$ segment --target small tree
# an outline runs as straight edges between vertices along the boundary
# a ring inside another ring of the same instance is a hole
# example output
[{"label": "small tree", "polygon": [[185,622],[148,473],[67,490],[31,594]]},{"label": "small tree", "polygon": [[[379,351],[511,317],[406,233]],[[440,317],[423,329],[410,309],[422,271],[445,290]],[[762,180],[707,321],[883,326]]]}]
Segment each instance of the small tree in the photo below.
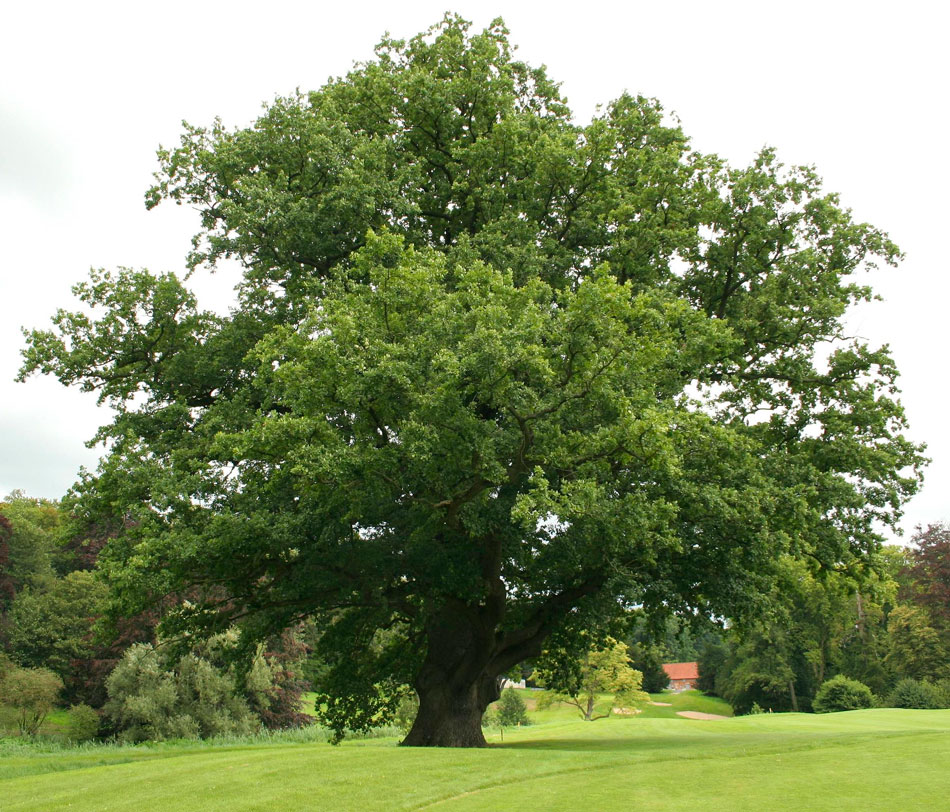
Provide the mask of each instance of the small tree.
[{"label": "small tree", "polygon": [[81,669],[96,649],[93,640],[93,623],[101,612],[108,593],[107,586],[91,572],[77,571],[60,578],[47,579],[42,588],[26,588],[17,595],[8,616],[9,624],[8,638],[10,650],[16,660],[25,666],[47,667],[59,674],[67,683],[71,683],[74,672]]},{"label": "small tree", "polygon": [[516,690],[510,687],[502,692],[497,708],[497,724],[502,727],[511,727],[529,724],[524,701]]},{"label": "small tree", "polygon": [[85,704],[71,706],[67,726],[67,734],[70,740],[77,743],[91,740],[95,738],[99,730],[100,718],[96,710]]},{"label": "small tree", "polygon": [[35,736],[49,712],[54,706],[63,688],[62,679],[51,670],[43,668],[14,668],[7,670],[0,686],[0,703],[13,707],[17,713],[17,725],[21,735]]},{"label": "small tree", "polygon": [[814,712],[821,713],[854,710],[873,707],[874,702],[873,696],[869,687],[858,681],[849,678],[843,675],[839,675],[822,684],[818,691],[813,704]]},{"label": "small tree", "polygon": [[301,711],[301,696],[307,686],[301,674],[306,653],[306,647],[298,641],[288,632],[275,642],[269,650],[263,644],[259,644],[249,670],[244,679],[244,689],[252,709],[267,729],[281,729],[307,726],[313,722],[313,718]]},{"label": "small tree", "polygon": [[[609,716],[614,706],[634,708],[648,701],[650,696],[642,690],[642,673],[631,667],[627,658],[627,646],[611,638],[607,638],[604,647],[591,647],[573,674],[564,670],[552,671],[539,670],[538,683],[552,689],[539,699],[539,707],[545,707],[557,700],[576,706],[586,721],[591,721]],[[613,694],[611,706],[606,712],[596,713],[596,704],[601,694]]]}]

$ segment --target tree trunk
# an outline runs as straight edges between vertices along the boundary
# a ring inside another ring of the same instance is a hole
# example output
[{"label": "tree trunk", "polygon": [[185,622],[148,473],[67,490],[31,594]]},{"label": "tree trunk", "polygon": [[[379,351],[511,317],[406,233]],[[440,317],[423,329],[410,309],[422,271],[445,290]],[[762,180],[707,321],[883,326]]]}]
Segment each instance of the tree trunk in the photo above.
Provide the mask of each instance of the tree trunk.
[{"label": "tree trunk", "polygon": [[427,651],[425,659],[415,681],[415,687],[420,699],[420,707],[412,727],[401,745],[407,746],[478,747],[487,746],[481,727],[482,717],[489,704],[500,697],[497,668],[493,661],[496,645],[493,618],[485,617],[480,608],[457,604],[448,606],[430,621],[427,631]]},{"label": "tree trunk", "polygon": [[505,610],[505,587],[497,573],[500,557],[500,545],[496,545],[494,559],[486,564],[486,581],[491,586],[483,603],[474,605],[450,599],[433,611],[426,624],[427,652],[414,683],[421,704],[412,727],[401,744],[407,746],[479,747],[487,745],[481,727],[481,720],[488,705],[500,697],[499,676],[526,659],[539,656],[543,643],[564,611],[603,585],[604,577],[599,573],[580,583],[554,595],[538,606],[531,619],[521,629],[499,632],[499,626]]},{"label": "tree trunk", "polygon": [[405,746],[469,747],[483,747],[487,745],[481,726],[484,711],[491,702],[498,698],[499,694],[494,677],[489,680],[483,678],[470,685],[467,690],[454,690],[447,684],[431,686],[427,691],[420,693],[420,707],[412,727],[401,744]]}]

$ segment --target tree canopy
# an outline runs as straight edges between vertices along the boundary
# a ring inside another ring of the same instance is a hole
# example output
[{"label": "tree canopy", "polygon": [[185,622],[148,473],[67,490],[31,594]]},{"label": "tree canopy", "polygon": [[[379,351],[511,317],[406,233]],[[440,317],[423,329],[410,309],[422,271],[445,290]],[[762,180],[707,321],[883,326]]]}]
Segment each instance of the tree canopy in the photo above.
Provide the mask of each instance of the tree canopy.
[{"label": "tree canopy", "polygon": [[876,228],[855,222],[809,167],[784,167],[770,148],[739,170],[697,150],[656,100],[624,94],[586,124],[578,123],[547,72],[516,60],[500,20],[479,34],[451,15],[411,41],[382,40],[373,59],[316,91],[276,99],[251,127],[186,126],[179,147],[161,150],[149,208],[168,200],[198,208],[202,223],[187,264],[192,271],[230,257],[241,261],[236,304],[226,317],[202,310],[180,277],[141,270],[97,271],[74,289],[85,309],[55,314],[53,329],[28,332],[22,377],[40,371],[92,392],[117,411],[98,436],[108,448],[98,471],[79,481],[68,504],[91,525],[120,528],[99,556],[119,612],[165,606],[164,634],[240,626],[247,643],[311,617],[319,623],[324,717],[337,730],[371,726],[394,710],[405,684],[419,692],[420,710],[406,744],[483,745],[479,719],[498,694],[498,676],[540,652],[549,636],[601,628],[630,608],[741,616],[768,600],[778,557],[791,554],[816,569],[852,567],[879,543],[879,524],[893,523],[918,484],[922,450],[908,441],[889,353],[846,336],[841,320],[849,305],[872,296],[854,275],[877,262],[895,264],[900,251]]}]

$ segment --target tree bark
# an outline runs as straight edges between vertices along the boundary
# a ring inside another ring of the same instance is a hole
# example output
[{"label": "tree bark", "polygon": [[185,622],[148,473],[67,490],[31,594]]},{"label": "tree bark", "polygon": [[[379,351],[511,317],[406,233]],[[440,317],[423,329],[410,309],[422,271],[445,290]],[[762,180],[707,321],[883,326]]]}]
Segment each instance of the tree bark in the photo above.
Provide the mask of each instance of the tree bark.
[{"label": "tree bark", "polygon": [[412,727],[401,744],[405,746],[467,747],[487,747],[481,724],[484,712],[488,705],[499,696],[495,678],[482,677],[466,688],[457,691],[447,684],[433,686],[420,695],[420,707]]},{"label": "tree bark", "polygon": [[412,727],[401,744],[407,746],[481,747],[487,746],[481,726],[482,717],[489,704],[500,697],[497,668],[493,662],[496,646],[494,618],[481,607],[474,607],[459,603],[445,606],[430,622],[427,631],[427,651],[425,659],[415,681],[415,687],[420,699],[420,707]]}]

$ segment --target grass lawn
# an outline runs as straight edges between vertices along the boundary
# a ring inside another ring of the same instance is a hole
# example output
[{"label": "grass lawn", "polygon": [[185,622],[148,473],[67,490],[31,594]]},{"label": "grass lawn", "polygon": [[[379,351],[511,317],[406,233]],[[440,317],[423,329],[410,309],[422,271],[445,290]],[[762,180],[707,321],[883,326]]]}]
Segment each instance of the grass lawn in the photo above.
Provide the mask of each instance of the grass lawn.
[{"label": "grass lawn", "polygon": [[143,747],[104,746],[45,752],[16,744],[0,745],[0,810],[24,810],[386,810],[391,809],[482,810],[614,810],[922,810],[945,809],[950,792],[950,712],[878,709],[826,715],[778,714],[709,721],[639,716],[611,718],[591,723],[556,718],[506,733],[503,745],[493,731],[493,746],[480,750],[402,749],[391,739],[348,741],[337,747],[321,743],[228,745],[173,743]]}]

